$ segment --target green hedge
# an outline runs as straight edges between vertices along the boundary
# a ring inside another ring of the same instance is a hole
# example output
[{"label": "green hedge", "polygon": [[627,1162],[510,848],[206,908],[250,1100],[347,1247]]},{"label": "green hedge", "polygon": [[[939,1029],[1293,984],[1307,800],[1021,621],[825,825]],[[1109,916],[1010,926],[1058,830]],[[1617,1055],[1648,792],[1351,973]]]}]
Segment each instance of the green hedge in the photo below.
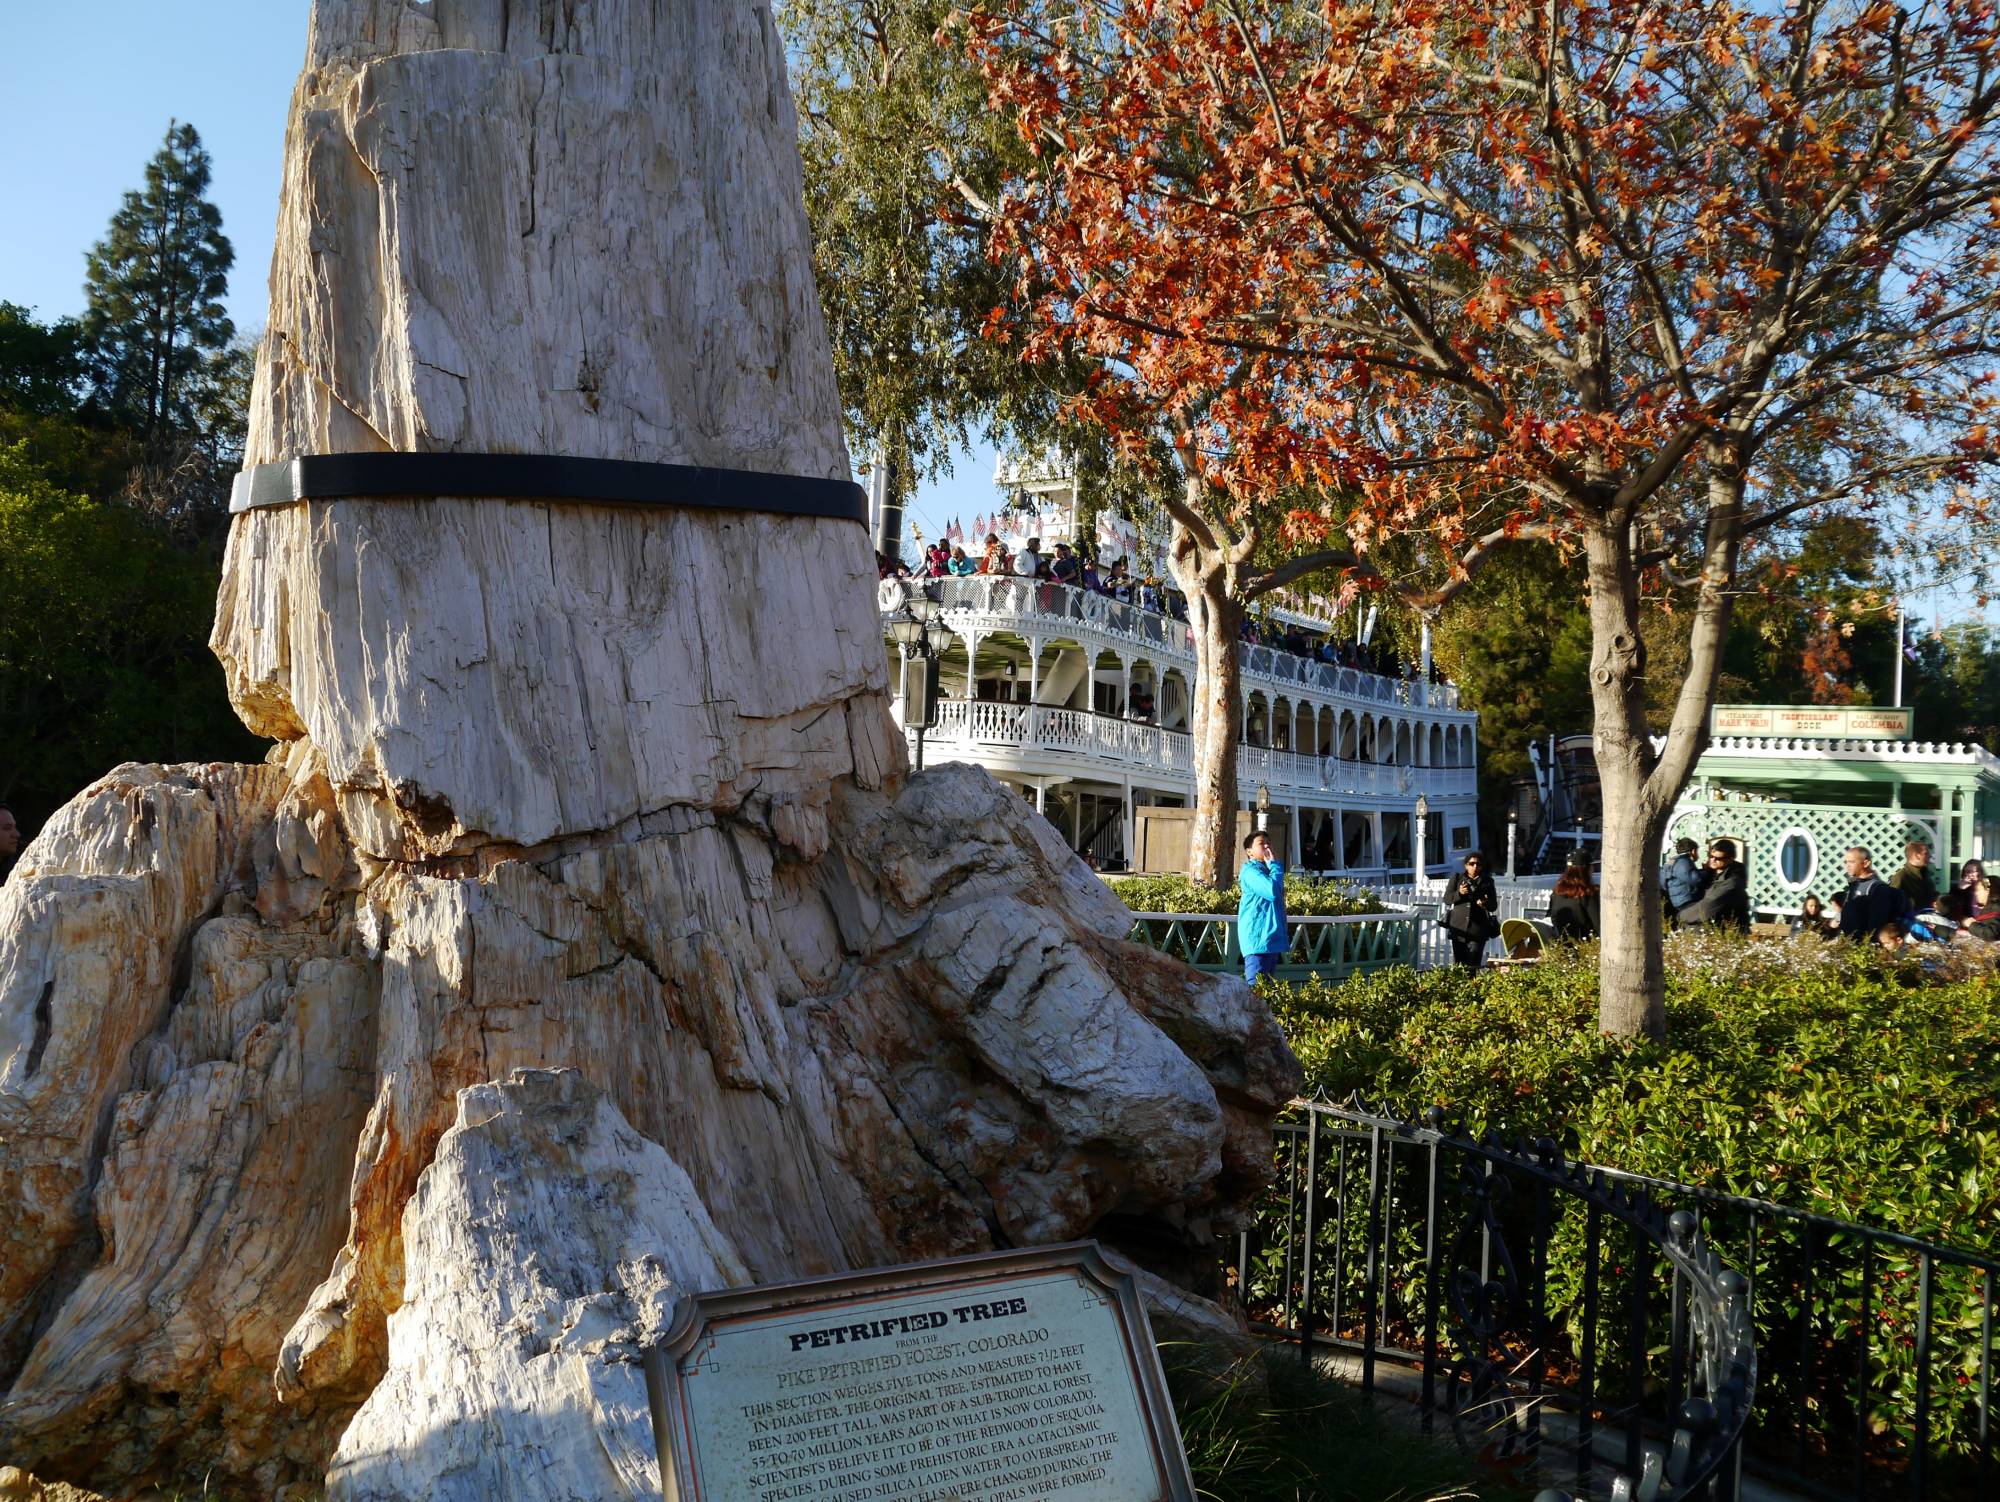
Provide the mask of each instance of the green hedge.
[{"label": "green hedge", "polygon": [[[1454,1126],[1557,1139],[1568,1156],[1887,1229],[1993,1256],[2000,1248],[2000,989],[1989,957],[1969,950],[1885,958],[1879,951],[1810,939],[1775,941],[1694,932],[1670,938],[1666,1041],[1616,1041],[1597,1033],[1594,946],[1562,951],[1542,965],[1468,976],[1454,969],[1385,971],[1340,983],[1262,984],[1315,1090],[1341,1099],[1355,1092],[1407,1120],[1440,1105]],[[1915,1430],[1917,1275],[1914,1255],[1886,1250],[1866,1264],[1851,1241],[1809,1247],[1810,1233],[1767,1223],[1756,1247],[1754,1308],[1761,1362],[1757,1428],[1780,1432],[1801,1415],[1813,1431],[1851,1435],[1859,1417],[1845,1401],[1867,1270],[1870,1442],[1878,1461],[1906,1455]],[[1980,1284],[1976,1273],[1940,1266],[1934,1283],[1930,1388],[1932,1443],[1964,1464],[1976,1446]],[[1575,1348],[1581,1250],[1573,1226],[1552,1241],[1549,1268],[1552,1314]],[[1742,1216],[1714,1226],[1724,1259],[1749,1268]],[[1396,1247],[1389,1258],[1420,1278],[1420,1248]]]},{"label": "green hedge", "polygon": [[[1220,890],[1198,885],[1179,873],[1166,875],[1104,878],[1109,886],[1131,911],[1181,914],[1236,913],[1240,894],[1236,885]],[[1285,886],[1286,910],[1291,917],[1364,915],[1385,912],[1387,906],[1371,891],[1334,879],[1287,875]]]},{"label": "green hedge", "polygon": [[2000,984],[1975,955],[1944,975],[1929,974],[1915,961],[1884,966],[1873,951],[1811,939],[1770,942],[1688,932],[1670,941],[1667,1041],[1620,1042],[1597,1033],[1595,951],[1587,945],[1542,965],[1468,976],[1456,969],[1387,971],[1337,984],[1274,985],[1268,993],[1314,1088],[1340,1098],[1356,1091],[1408,1118],[1439,1104],[1458,1125],[1553,1136],[1571,1156],[1990,1251],[2000,1246]]}]

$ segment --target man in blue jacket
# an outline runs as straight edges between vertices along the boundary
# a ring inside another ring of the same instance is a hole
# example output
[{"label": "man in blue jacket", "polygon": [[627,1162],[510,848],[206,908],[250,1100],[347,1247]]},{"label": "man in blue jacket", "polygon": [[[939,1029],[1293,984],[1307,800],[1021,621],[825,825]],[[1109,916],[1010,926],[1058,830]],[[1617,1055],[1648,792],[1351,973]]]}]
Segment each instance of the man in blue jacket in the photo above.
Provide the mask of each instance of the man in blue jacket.
[{"label": "man in blue jacket", "polygon": [[1682,910],[1690,907],[1704,895],[1712,877],[1695,863],[1698,846],[1692,838],[1681,838],[1675,842],[1675,857],[1662,871],[1662,886],[1670,916],[1677,917]]},{"label": "man in blue jacket", "polygon": [[1268,836],[1260,830],[1246,839],[1245,848],[1249,854],[1239,873],[1238,939],[1243,957],[1246,981],[1254,982],[1260,974],[1272,974],[1289,948],[1284,901],[1284,866],[1276,860]]}]

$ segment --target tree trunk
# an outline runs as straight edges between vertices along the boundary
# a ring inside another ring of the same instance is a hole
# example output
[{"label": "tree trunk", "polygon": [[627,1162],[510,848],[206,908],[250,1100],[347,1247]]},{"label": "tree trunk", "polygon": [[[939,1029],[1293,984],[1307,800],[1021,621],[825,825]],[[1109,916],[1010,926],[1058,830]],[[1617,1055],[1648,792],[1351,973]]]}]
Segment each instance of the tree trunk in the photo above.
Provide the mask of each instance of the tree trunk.
[{"label": "tree trunk", "polygon": [[[419,1260],[463,1239],[405,1212],[464,1091],[520,1068],[573,1067],[674,1161],[749,1277],[766,1280],[1093,1234],[1106,1219],[1188,1279],[1218,1265],[1209,1227],[1236,1224],[1270,1177],[1270,1119],[1299,1081],[1277,1025],[1245,989],[1123,942],[1130,915],[1015,795],[966,766],[909,777],[891,720],[867,532],[851,522],[745,511],[433,496],[310,500],[234,518],[213,642],[245,721],[281,742],[266,767],[120,768],[50,821],[0,894],[0,1454],[41,1473],[123,1492],[164,1471],[208,1468],[262,1495],[321,1474],[354,1409],[393,1372],[378,1418],[432,1399],[428,1456],[501,1448],[518,1416],[455,1406],[428,1383],[512,1391],[426,1362],[402,1303],[460,1272]],[[256,375],[248,463],[348,451],[541,452],[845,478],[839,407],[812,279],[781,42],[763,5],[645,5],[633,0],[319,0],[289,124],[269,330]],[[370,1499],[442,1494],[453,1482],[415,1467]],[[387,1431],[362,1429],[341,1445],[344,1471]],[[584,1478],[548,1473],[549,1495],[584,1495]]]},{"label": "tree trunk", "polygon": [[1594,716],[1594,751],[1603,800],[1599,1028],[1616,1036],[1664,1035],[1664,971],[1661,951],[1663,915],[1658,881],[1659,849],[1671,803],[1659,807],[1648,784],[1654,763],[1646,717],[1645,648],[1641,633],[1637,575],[1631,555],[1629,527],[1616,517],[1589,529],[1586,539],[1593,649],[1591,676]]},{"label": "tree trunk", "polygon": [[1238,764],[1242,709],[1239,635],[1244,615],[1243,605],[1227,590],[1225,568],[1219,560],[1200,556],[1192,537],[1186,540],[1185,554],[1178,537],[1173,559],[1175,576],[1187,599],[1195,656],[1190,723],[1196,801],[1190,834],[1188,875],[1195,883],[1220,889],[1232,883],[1237,863]]}]

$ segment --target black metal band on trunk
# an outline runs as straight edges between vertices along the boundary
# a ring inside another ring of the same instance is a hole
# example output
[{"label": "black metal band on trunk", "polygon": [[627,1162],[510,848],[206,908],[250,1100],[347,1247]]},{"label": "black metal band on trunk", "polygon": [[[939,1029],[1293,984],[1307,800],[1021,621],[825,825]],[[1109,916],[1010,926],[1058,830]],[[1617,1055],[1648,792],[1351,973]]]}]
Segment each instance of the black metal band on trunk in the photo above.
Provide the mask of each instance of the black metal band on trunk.
[{"label": "black metal band on trunk", "polygon": [[621,505],[698,507],[851,520],[866,525],[869,513],[865,491],[852,481],[690,465],[523,454],[378,452],[304,456],[245,469],[234,478],[230,508],[232,513],[314,499],[449,497],[552,500]]}]

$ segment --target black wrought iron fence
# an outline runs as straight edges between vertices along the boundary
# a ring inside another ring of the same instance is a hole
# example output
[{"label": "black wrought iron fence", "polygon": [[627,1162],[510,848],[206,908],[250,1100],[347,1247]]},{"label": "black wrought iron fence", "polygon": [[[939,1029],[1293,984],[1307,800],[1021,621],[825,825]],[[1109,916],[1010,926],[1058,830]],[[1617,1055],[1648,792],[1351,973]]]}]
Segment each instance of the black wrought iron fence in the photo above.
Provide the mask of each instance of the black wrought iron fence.
[{"label": "black wrought iron fence", "polygon": [[1996,1260],[1891,1232],[1686,1185],[1563,1161],[1552,1142],[1511,1144],[1444,1131],[1437,1112],[1421,1127],[1351,1105],[1299,1104],[1277,1129],[1277,1180],[1253,1229],[1239,1238],[1232,1274],[1252,1316],[1269,1334],[1353,1356],[1369,1389],[1392,1362],[1427,1418],[1446,1417],[1465,1441],[1581,1492],[1642,1497],[1733,1496],[1744,1465],[1830,1499],[1948,1502],[1998,1497],[1991,1450]]},{"label": "black wrought iron fence", "polygon": [[1636,1187],[1660,1203],[1696,1214],[1704,1237],[1750,1279],[1750,1310],[1760,1356],[1759,1399],[1745,1448],[1751,1462],[1797,1488],[1845,1502],[1893,1499],[1934,1502],[2000,1498],[1993,1453],[1994,1317],[2000,1258],[1780,1205],[1607,1169],[1607,1180]]},{"label": "black wrought iron fence", "polygon": [[1300,1104],[1278,1127],[1278,1180],[1257,1224],[1239,1239],[1232,1274],[1254,1322],[1305,1350],[1345,1350],[1358,1361],[1363,1389],[1376,1389],[1386,1360],[1412,1385],[1427,1425],[1443,1416],[1465,1443],[1585,1494],[1622,1499],[1735,1498],[1739,1481],[1739,1454],[1757,1376],[1745,1278],[1720,1263],[1693,1212],[1667,1210],[1643,1190],[1563,1160],[1551,1142],[1512,1145],[1399,1121],[1358,1108]]}]

